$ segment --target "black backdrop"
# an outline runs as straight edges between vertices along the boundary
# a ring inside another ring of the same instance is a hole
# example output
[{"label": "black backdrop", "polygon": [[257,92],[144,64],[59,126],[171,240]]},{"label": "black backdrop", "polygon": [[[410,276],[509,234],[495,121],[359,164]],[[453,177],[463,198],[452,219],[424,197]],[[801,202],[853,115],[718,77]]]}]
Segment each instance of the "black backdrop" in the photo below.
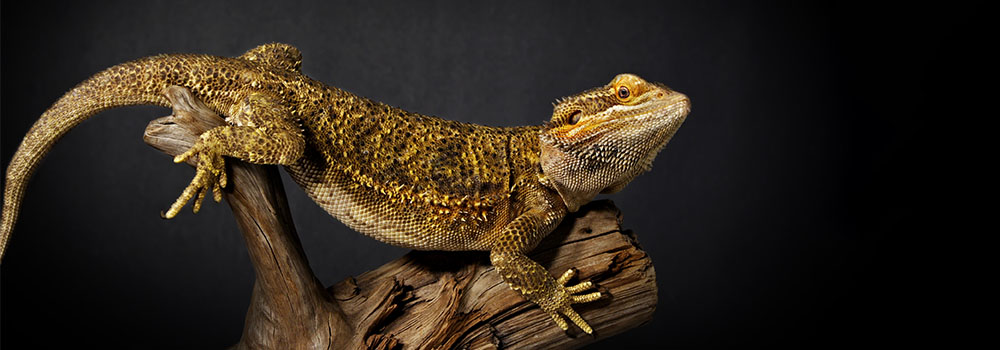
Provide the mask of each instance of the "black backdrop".
[{"label": "black backdrop", "polygon": [[[653,166],[614,199],[655,263],[661,300],[653,322],[595,345],[590,349],[632,347],[695,348],[862,344],[895,342],[912,315],[902,291],[907,279],[899,226],[912,216],[911,180],[901,175],[913,159],[905,150],[921,131],[896,89],[938,78],[926,68],[948,35],[947,29],[910,25],[931,10],[850,4],[822,5],[717,1],[482,4],[255,1],[224,3],[192,1],[34,3],[2,4],[2,158],[4,170],[26,129],[63,93],[92,74],[120,62],[159,53],[186,52],[235,56],[258,44],[275,41],[293,44],[304,53],[303,71],[314,78],[408,110],[462,121],[505,126],[543,123],[548,117],[553,99],[608,82],[616,73],[629,72],[667,84],[693,98],[693,113]],[[172,221],[158,219],[194,174],[190,167],[175,164],[140,140],[145,124],[170,112],[158,107],[131,107],[104,113],[80,125],[59,142],[34,176],[11,244],[2,265],[2,343],[153,348],[223,348],[238,340],[254,277],[242,241],[226,206],[212,203],[193,216],[188,209]],[[301,238],[315,273],[327,285],[377,266],[406,252],[357,234],[329,217],[292,184],[288,195]]]}]

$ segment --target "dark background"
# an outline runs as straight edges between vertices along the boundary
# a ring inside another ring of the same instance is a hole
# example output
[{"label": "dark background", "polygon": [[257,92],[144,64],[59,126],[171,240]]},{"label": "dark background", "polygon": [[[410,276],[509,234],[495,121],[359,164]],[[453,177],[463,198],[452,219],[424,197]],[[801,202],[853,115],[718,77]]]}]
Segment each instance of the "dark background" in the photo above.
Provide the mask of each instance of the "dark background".
[{"label": "dark background", "polygon": [[[668,85],[691,96],[694,111],[650,171],[613,198],[655,263],[661,300],[652,323],[588,347],[593,350],[631,347],[694,348],[894,344],[928,337],[920,328],[931,304],[912,283],[920,264],[911,250],[920,238],[908,229],[916,215],[918,180],[909,175],[918,158],[912,149],[928,127],[911,101],[940,97],[923,87],[939,84],[943,76],[932,68],[954,31],[939,21],[950,16],[939,9],[837,2],[833,4],[707,1],[482,4],[261,1],[232,2],[160,1],[138,4],[128,1],[53,3],[5,1],[2,6],[2,159],[4,169],[29,126],[63,93],[92,74],[123,61],[160,53],[185,52],[233,56],[264,42],[292,43],[304,53],[303,71],[313,78],[408,110],[462,121],[501,126],[537,124],[548,119],[553,99],[606,83],[617,73],[630,72]],[[238,341],[254,278],[242,240],[227,207],[209,202],[197,216],[187,210],[169,222],[158,218],[191,179],[193,169],[175,163],[140,140],[146,123],[170,112],[158,107],[131,107],[106,112],[80,125],[57,144],[34,176],[2,268],[2,345],[15,349],[14,344],[156,348],[222,348]],[[314,271],[326,286],[378,266],[406,252],[353,232],[329,216],[293,185],[287,187],[298,230]]]}]

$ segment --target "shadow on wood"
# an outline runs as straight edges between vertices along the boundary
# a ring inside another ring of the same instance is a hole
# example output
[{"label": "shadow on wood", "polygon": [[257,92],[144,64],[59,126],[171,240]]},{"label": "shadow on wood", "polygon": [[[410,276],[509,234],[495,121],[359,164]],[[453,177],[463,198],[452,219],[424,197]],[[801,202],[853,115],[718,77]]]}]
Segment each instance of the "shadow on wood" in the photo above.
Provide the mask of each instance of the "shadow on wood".
[{"label": "shadow on wood", "polygon": [[[233,349],[425,349],[429,348],[506,349],[573,349],[641,325],[651,319],[657,301],[654,269],[651,260],[639,247],[633,234],[620,228],[621,214],[611,201],[594,201],[564,220],[561,225],[540,244],[530,256],[556,274],[574,267],[579,270],[578,280],[593,280],[609,297],[599,301],[573,306],[596,331],[592,337],[575,328],[564,333],[537,307],[509,288],[492,269],[486,252],[453,252],[413,251],[374,270],[324,288],[311,271],[294,228],[276,166],[253,165],[227,157],[230,187],[223,191],[244,237],[257,275],[242,337]],[[165,92],[173,105],[173,115],[152,121],[147,128],[143,139],[152,146],[172,156],[182,153],[193,145],[203,131],[226,123],[184,88],[171,85]]]}]

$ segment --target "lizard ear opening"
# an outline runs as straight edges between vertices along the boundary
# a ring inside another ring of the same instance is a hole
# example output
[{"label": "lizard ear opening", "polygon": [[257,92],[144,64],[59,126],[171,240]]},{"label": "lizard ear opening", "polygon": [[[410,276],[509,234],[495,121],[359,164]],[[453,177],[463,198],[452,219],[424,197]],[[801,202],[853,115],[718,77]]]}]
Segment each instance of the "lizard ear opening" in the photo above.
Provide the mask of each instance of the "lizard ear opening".
[{"label": "lizard ear opening", "polygon": [[583,173],[579,171],[579,159],[565,150],[561,150],[558,145],[552,143],[553,139],[548,136],[542,136],[540,142],[540,164],[547,186],[555,189],[563,200],[569,212],[575,212],[583,205],[589,202],[599,193],[600,189],[589,188],[587,182],[582,182],[576,177]]},{"label": "lizard ear opening", "polygon": [[578,211],[580,207],[589,202],[598,194],[596,193],[587,193],[569,190],[565,185],[557,181],[553,181],[553,184],[567,208],[568,212],[574,212]]}]

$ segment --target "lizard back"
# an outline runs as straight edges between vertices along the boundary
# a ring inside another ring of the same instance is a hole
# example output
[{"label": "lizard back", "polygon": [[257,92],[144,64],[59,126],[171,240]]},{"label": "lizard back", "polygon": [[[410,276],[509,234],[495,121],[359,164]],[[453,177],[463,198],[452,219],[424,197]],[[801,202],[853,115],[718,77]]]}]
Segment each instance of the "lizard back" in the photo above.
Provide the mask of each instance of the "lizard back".
[{"label": "lizard back", "polygon": [[365,234],[394,245],[417,249],[454,250],[489,249],[481,243],[480,233],[489,232],[507,221],[510,202],[516,177],[523,173],[523,160],[511,158],[511,141],[522,143],[526,134],[537,135],[535,128],[497,128],[445,120],[409,112],[349,94],[342,94],[330,103],[332,109],[328,117],[303,120],[309,144],[306,153],[295,165],[285,166],[293,178],[323,208],[349,226]]},{"label": "lizard back", "polygon": [[[285,105],[293,118],[301,122],[308,144],[307,156],[288,168],[293,177],[324,209],[361,232],[392,244],[421,249],[480,249],[477,232],[486,232],[505,221],[516,173],[512,169],[510,142],[527,131],[537,141],[537,129],[496,128],[444,120],[408,112],[366,99],[308,78],[300,73],[301,56],[295,48],[280,44],[267,44],[251,50],[237,58],[185,54],[152,56],[117,65],[97,74],[71,90],[45,112],[28,133],[8,167],[0,235],[0,257],[12,231],[29,178],[45,155],[58,139],[77,124],[106,109],[137,104],[170,105],[161,92],[169,85],[179,85],[188,88],[212,109],[222,115],[232,117],[243,99],[255,92],[265,92],[276,97]],[[379,200],[375,212],[362,215],[362,201]],[[430,241],[433,234],[443,235],[448,242]],[[241,124],[236,117],[231,122]]]}]

